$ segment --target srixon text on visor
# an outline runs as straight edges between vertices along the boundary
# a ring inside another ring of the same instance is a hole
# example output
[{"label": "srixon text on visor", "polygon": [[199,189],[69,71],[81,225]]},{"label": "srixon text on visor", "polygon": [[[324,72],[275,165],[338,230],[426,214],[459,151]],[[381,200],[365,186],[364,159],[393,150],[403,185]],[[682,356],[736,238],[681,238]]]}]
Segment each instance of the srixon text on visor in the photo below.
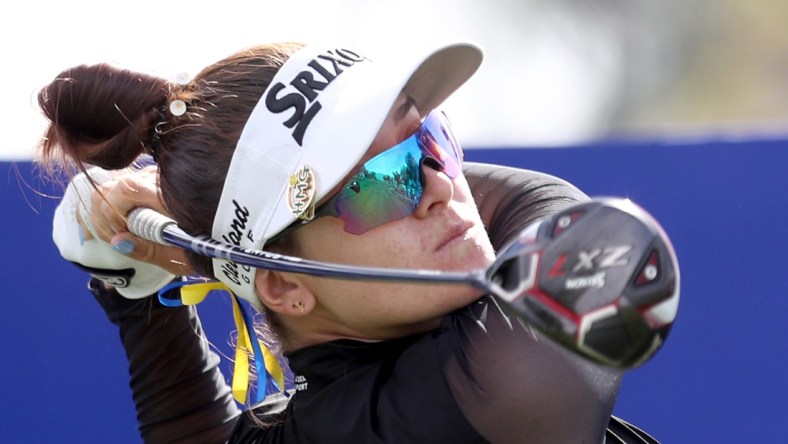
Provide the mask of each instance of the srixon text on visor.
[{"label": "srixon text on visor", "polygon": [[[362,61],[368,60],[367,58],[347,49],[336,49],[320,54],[306,64],[305,69],[297,73],[288,83],[292,87],[288,91],[286,85],[280,82],[270,85],[265,97],[265,104],[270,113],[279,114],[293,108],[293,114],[282,124],[287,128],[293,130],[291,134],[296,143],[301,146],[306,130],[322,108],[318,100],[320,93],[347,69]],[[253,242],[252,232],[245,233],[250,213],[249,209],[234,199],[233,204],[235,209],[230,232],[223,235],[223,240],[235,246],[240,246],[241,239],[245,235]],[[251,283],[248,276],[239,272],[237,263],[229,261],[222,265],[222,272],[233,283],[240,285],[240,278],[247,284]],[[247,273],[251,270],[249,266],[242,265],[243,270]]]},{"label": "srixon text on visor", "polygon": [[303,138],[309,125],[322,107],[318,100],[319,94],[343,72],[357,63],[368,59],[350,50],[344,49],[329,50],[313,59],[307,64],[307,68],[297,73],[289,83],[295,90],[282,95],[279,94],[288,87],[281,82],[272,84],[269,88],[265,98],[265,105],[270,112],[278,114],[293,108],[293,114],[282,124],[292,130],[292,136],[298,145],[302,146]]}]

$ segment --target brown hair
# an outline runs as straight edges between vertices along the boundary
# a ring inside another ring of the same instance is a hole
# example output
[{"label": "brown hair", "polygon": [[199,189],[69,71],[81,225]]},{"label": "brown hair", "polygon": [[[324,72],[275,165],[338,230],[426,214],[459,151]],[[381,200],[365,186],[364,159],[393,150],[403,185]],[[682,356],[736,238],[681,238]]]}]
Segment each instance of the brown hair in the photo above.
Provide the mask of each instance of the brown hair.
[{"label": "brown hair", "polygon": [[[159,184],[163,203],[182,229],[194,235],[210,235],[213,221],[234,149],[248,116],[280,67],[302,44],[283,43],[253,47],[234,54],[204,69],[186,85],[172,83],[164,79],[103,64],[88,66],[84,65],[65,70],[39,92],[39,104],[50,123],[41,145],[44,164],[60,161],[73,164],[83,171],[86,163],[109,169],[120,169],[128,166],[143,153],[153,154],[160,168]],[[214,276],[210,258],[190,253],[190,262],[199,275]],[[177,117],[169,112],[168,103],[181,99],[187,106],[187,112]]]}]

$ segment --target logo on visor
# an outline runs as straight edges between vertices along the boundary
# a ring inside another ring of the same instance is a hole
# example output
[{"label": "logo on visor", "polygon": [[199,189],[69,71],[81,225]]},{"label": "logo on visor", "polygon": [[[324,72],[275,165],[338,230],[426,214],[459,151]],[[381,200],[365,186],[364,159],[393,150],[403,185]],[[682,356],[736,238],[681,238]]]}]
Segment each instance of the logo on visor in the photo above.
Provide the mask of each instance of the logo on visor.
[{"label": "logo on visor", "polygon": [[270,86],[265,98],[265,105],[270,112],[277,114],[293,109],[293,114],[282,124],[292,130],[292,136],[298,145],[302,146],[304,136],[309,125],[323,106],[318,100],[319,94],[343,72],[357,63],[369,59],[365,57],[347,49],[337,49],[327,51],[308,62],[304,70],[297,73],[289,82],[292,91],[285,94],[279,94],[288,87],[280,81]]},{"label": "logo on visor", "polygon": [[[233,217],[230,227],[231,231],[226,233],[221,236],[224,241],[239,247],[244,236],[254,243],[254,238],[251,231],[246,227],[250,217],[250,211],[247,207],[242,205],[237,200],[233,199],[234,210]],[[247,274],[243,274],[239,271],[237,262],[227,261],[221,265],[222,273],[232,282],[237,285],[241,285],[241,278],[247,284],[251,284],[251,280],[248,275],[251,269],[248,265],[242,265],[242,270]]]},{"label": "logo on visor", "polygon": [[305,165],[289,177],[289,185],[287,197],[287,201],[288,207],[293,215],[300,219],[306,220],[310,220],[314,218],[315,204],[314,199],[316,192],[316,186],[315,177],[311,167]]}]

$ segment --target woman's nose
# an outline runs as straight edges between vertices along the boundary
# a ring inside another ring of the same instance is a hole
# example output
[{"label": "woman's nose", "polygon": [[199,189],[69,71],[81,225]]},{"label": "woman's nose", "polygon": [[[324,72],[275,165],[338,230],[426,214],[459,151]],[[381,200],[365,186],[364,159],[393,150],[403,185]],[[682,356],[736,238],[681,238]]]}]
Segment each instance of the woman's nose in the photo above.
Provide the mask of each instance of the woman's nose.
[{"label": "woman's nose", "polygon": [[415,217],[426,217],[432,212],[448,205],[454,194],[454,184],[451,178],[443,172],[441,165],[434,160],[428,158],[423,162],[421,167],[423,182],[423,189],[422,196],[414,212]]}]

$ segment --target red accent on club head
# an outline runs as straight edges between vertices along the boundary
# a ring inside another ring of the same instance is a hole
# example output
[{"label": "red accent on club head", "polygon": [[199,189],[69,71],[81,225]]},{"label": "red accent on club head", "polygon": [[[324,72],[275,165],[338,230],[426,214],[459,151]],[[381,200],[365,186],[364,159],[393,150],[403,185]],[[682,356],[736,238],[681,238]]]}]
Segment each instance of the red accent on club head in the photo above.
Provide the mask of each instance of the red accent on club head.
[{"label": "red accent on club head", "polygon": [[548,277],[553,278],[567,274],[563,267],[564,263],[566,262],[567,257],[564,253],[557,258],[557,259],[553,266],[550,269],[548,273]]}]

